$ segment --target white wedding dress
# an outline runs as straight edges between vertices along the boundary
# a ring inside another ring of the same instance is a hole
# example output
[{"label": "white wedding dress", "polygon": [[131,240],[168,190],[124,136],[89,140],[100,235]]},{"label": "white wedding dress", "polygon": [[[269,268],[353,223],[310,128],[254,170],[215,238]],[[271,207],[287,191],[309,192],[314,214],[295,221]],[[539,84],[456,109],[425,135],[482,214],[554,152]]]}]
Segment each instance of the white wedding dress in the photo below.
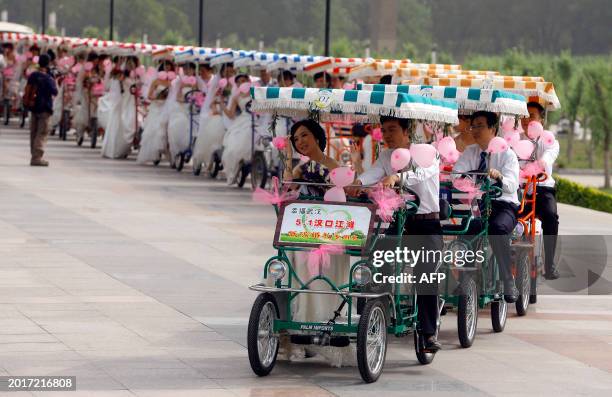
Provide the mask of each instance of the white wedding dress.
[{"label": "white wedding dress", "polygon": [[193,156],[193,168],[201,166],[209,171],[212,164],[212,157],[214,152],[223,147],[223,142],[226,131],[222,115],[212,113],[211,106],[216,90],[216,82],[219,78],[216,76],[208,90],[209,94],[207,95],[201,110],[200,116],[198,137],[195,144]]},{"label": "white wedding dress", "polygon": [[[164,100],[152,100],[149,106],[148,113],[144,120],[142,137],[140,145],[140,149],[137,158],[137,162],[141,164],[149,162],[155,162],[161,160],[162,154],[167,150],[168,144],[167,124],[168,125],[167,115],[164,111]],[[153,97],[157,98],[160,93],[167,88],[159,84],[153,93]]]},{"label": "white wedding dress", "polygon": [[124,94],[121,93],[121,82],[116,79],[112,79],[110,83],[109,98],[110,107],[108,115],[107,124],[102,145],[101,156],[113,159],[126,158],[130,152],[132,141],[125,138],[130,136],[125,128],[122,117],[122,105],[124,101]]},{"label": "white wedding dress", "polygon": [[251,158],[252,134],[252,115],[246,109],[247,105],[251,100],[250,96],[241,96],[238,100],[238,106],[240,111],[231,122],[223,141],[224,150],[222,158],[223,168],[229,185],[235,183],[241,162],[249,162]]},{"label": "white wedding dress", "polygon": [[190,143],[189,136],[189,122],[188,106],[186,103],[178,102],[176,96],[177,90],[181,89],[182,95],[193,88],[189,87],[180,88],[180,78],[178,77],[173,82],[170,90],[165,109],[168,115],[168,133],[169,151],[171,164],[175,164],[178,155],[189,148]]}]

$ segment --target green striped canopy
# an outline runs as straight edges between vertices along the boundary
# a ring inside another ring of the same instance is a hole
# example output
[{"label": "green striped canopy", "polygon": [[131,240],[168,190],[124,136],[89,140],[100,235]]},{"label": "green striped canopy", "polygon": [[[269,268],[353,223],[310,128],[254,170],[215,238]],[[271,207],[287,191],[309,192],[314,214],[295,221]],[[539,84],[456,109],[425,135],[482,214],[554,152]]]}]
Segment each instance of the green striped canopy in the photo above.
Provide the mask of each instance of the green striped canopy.
[{"label": "green striped canopy", "polygon": [[414,95],[422,95],[441,100],[447,100],[457,103],[460,113],[467,114],[482,110],[503,114],[528,117],[529,115],[527,109],[525,97],[511,92],[495,89],[483,89],[467,87],[437,86],[426,85],[358,84],[358,90],[393,93],[397,92]]},{"label": "green striped canopy", "polygon": [[251,95],[253,99],[252,110],[259,112],[274,112],[281,116],[294,117],[306,117],[311,112],[318,112],[322,121],[347,120],[378,122],[379,116],[383,115],[401,118],[449,123],[454,124],[458,123],[456,102],[435,99],[419,95],[412,95],[399,92],[391,92],[356,90],[280,87],[251,87]]}]

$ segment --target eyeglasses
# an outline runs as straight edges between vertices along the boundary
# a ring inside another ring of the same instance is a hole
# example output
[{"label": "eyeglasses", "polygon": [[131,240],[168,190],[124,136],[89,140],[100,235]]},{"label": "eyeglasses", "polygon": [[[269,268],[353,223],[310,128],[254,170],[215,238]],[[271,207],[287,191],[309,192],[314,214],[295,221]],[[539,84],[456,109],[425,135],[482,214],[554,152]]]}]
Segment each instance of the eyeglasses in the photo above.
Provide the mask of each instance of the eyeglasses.
[{"label": "eyeglasses", "polygon": [[473,125],[469,127],[469,129],[470,131],[481,130],[488,127],[485,125]]}]

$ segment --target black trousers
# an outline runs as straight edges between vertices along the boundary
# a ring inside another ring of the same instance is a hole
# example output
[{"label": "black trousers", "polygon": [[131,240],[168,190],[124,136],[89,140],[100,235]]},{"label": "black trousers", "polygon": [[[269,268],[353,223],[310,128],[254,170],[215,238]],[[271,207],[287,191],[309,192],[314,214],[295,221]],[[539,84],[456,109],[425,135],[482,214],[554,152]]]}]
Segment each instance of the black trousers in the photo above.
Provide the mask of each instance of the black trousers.
[{"label": "black trousers", "polygon": [[[510,236],[517,223],[517,217],[518,207],[511,203],[499,200],[491,200],[491,213],[489,217],[488,233],[489,235],[489,242],[498,265],[502,280],[509,281],[513,279],[511,271],[511,259]],[[475,235],[481,231],[483,227],[481,222],[476,221],[471,224],[469,231],[469,235]]]},{"label": "black trousers", "polygon": [[542,186],[537,186],[536,191],[536,216],[541,220],[544,237],[545,261],[546,271],[548,272],[554,268],[554,260],[558,234],[559,220],[557,209],[556,194],[556,189]]},{"label": "black trousers", "polygon": [[[436,333],[439,314],[438,301],[438,282],[426,283],[418,283],[424,273],[430,274],[434,272],[437,264],[432,255],[430,257],[420,261],[416,264],[413,270],[417,282],[416,287],[417,292],[418,320],[421,332],[426,336],[432,335]],[[409,218],[405,226],[404,235],[412,236],[408,241],[408,245],[412,250],[437,251],[441,251],[443,247],[442,229],[439,220],[414,220]]]}]

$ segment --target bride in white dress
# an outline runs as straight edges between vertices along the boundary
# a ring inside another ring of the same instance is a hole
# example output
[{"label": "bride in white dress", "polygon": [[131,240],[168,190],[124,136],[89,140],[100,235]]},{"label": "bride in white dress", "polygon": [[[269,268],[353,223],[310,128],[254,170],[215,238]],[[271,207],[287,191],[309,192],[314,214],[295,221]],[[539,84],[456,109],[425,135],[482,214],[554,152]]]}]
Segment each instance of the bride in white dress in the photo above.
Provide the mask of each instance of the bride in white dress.
[{"label": "bride in white dress", "polygon": [[[102,157],[114,159],[125,158],[129,155],[132,142],[127,140],[129,136],[124,125],[122,116],[123,114],[122,107],[124,100],[125,90],[123,86],[125,75],[123,71],[117,70],[112,73],[110,84],[109,95],[107,98],[107,103],[109,106],[107,122],[107,126],[104,136],[101,153]],[[129,89],[127,89],[129,96]]]},{"label": "bride in white dress", "polygon": [[192,63],[188,63],[183,66],[184,75],[177,77],[172,83],[172,88],[167,103],[166,109],[169,113],[168,124],[168,136],[171,164],[175,165],[182,152],[186,151],[191,143],[189,138],[190,130],[190,122],[188,106],[185,102],[185,94],[197,88],[197,81],[195,77],[196,66]]},{"label": "bride in white dress", "polygon": [[248,75],[243,74],[236,76],[235,80],[236,92],[230,101],[229,106],[224,109],[224,114],[232,120],[225,135],[223,143],[224,149],[222,157],[223,168],[227,179],[227,184],[231,185],[237,182],[237,177],[242,165],[251,160],[252,132],[252,116],[247,107],[251,101],[250,93],[240,91],[241,84],[250,82]]},{"label": "bride in white dress", "polygon": [[144,120],[142,137],[140,145],[140,149],[137,158],[137,162],[141,164],[152,162],[157,165],[161,160],[163,153],[167,153],[168,147],[168,115],[164,111],[165,103],[168,97],[171,83],[167,77],[167,73],[173,71],[173,64],[169,61],[164,61],[160,68],[155,80],[151,83],[148,93],[148,98],[150,102],[148,113]]},{"label": "bride in white dress", "polygon": [[212,78],[207,87],[207,95],[201,110],[201,115],[199,125],[198,139],[196,140],[193,157],[193,165],[194,169],[204,168],[210,173],[213,163],[213,153],[223,147],[223,141],[226,130],[223,121],[221,105],[222,101],[218,92],[218,82],[221,78],[217,75]]}]

